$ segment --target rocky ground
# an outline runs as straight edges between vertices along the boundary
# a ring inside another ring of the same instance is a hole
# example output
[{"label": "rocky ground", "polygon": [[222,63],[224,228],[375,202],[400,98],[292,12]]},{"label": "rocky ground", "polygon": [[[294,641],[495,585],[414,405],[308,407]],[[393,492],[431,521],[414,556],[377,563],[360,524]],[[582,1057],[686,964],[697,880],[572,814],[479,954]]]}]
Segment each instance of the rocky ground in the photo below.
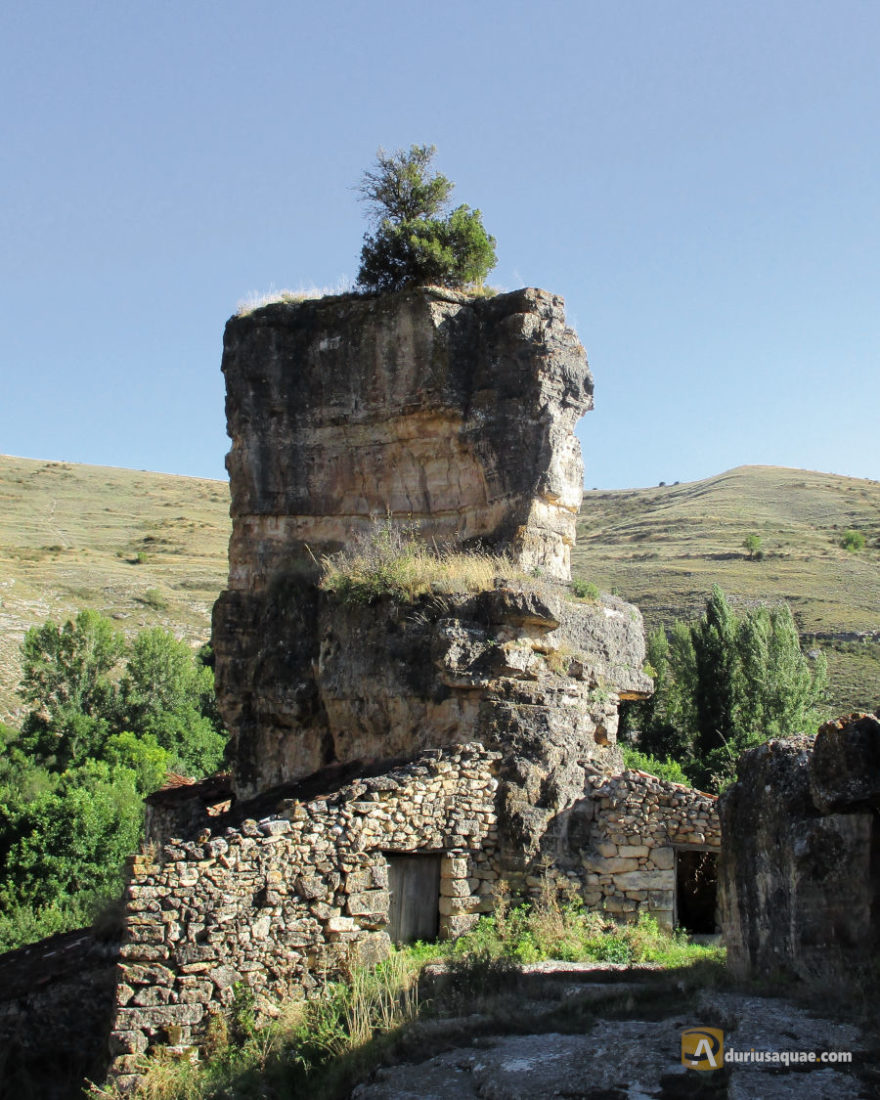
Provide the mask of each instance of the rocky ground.
[{"label": "rocky ground", "polygon": [[[786,995],[772,995],[710,985],[694,989],[689,981],[646,967],[625,968],[605,965],[547,963],[525,968],[514,989],[496,1000],[496,1012],[419,1023],[397,1064],[382,1066],[352,1092],[353,1100],[539,1100],[556,1096],[584,1100],[678,1100],[692,1097],[767,1100],[784,1097],[831,1100],[880,1097],[880,1032],[851,1001],[843,1014],[827,999],[821,1012],[794,989]],[[721,1028],[727,1052],[852,1052],[850,1064],[755,1062],[750,1064],[726,1061],[723,1068],[703,1072],[687,1068],[681,1062],[682,1031],[692,1027]]]}]

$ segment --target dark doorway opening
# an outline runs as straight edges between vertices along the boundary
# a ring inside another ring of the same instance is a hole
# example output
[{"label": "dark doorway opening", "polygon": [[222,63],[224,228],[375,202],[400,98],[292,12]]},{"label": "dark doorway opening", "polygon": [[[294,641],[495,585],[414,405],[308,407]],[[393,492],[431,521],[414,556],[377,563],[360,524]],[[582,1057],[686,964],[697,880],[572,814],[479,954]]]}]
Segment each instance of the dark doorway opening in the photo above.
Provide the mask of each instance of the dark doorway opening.
[{"label": "dark doorway opening", "polygon": [[440,855],[388,855],[390,903],[389,924],[388,931],[393,944],[411,943],[417,940],[431,941],[437,939],[439,918]]},{"label": "dark doorway opening", "polygon": [[716,930],[717,878],[717,853],[712,851],[688,850],[676,850],[676,924],[687,931],[696,934],[714,934]]}]

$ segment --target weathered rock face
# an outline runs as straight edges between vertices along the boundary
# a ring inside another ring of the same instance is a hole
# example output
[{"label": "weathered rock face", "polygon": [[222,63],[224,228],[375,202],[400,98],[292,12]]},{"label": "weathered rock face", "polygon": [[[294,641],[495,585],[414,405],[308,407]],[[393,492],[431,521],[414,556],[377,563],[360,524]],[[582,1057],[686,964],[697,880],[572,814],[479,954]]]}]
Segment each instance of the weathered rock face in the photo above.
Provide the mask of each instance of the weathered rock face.
[{"label": "weathered rock face", "polygon": [[856,716],[850,721],[829,722],[821,728],[816,738],[810,764],[810,785],[812,801],[821,812],[845,811],[860,807],[867,811],[880,809],[880,721],[873,715]]},{"label": "weathered rock face", "polygon": [[29,1096],[57,1100],[83,1095],[84,1080],[101,1081],[109,1058],[107,1038],[115,1009],[116,975],[120,949],[119,937],[103,942],[90,928],[51,936],[43,941],[0,955],[0,1096],[11,1098]]},{"label": "weathered rock face", "polygon": [[719,799],[723,849],[719,867],[721,913],[729,965],[739,975],[787,970],[804,977],[843,976],[880,945],[880,830],[876,810],[872,808],[880,784],[876,752],[880,724],[868,715],[853,722],[828,724],[812,743],[809,739],[773,740],[750,751],[740,761],[738,782]]},{"label": "weathered rock face", "polygon": [[[227,592],[215,611],[218,688],[232,738],[236,790],[245,797],[307,775],[334,763],[399,759],[421,750],[477,740],[504,751],[511,782],[529,805],[541,800],[550,812],[584,791],[584,766],[604,771],[620,765],[615,751],[619,695],[643,696],[652,688],[642,670],[644,647],[642,618],[636,609],[612,596],[607,603],[572,601],[545,584],[540,594],[521,580],[481,593],[425,597],[407,605],[385,597],[367,605],[347,602],[304,581],[273,585],[266,600]],[[548,783],[551,772],[565,790],[550,798]]]},{"label": "weathered rock face", "polygon": [[339,548],[376,516],[395,515],[414,524],[428,540],[509,550],[527,569],[536,566],[555,577],[567,578],[584,473],[574,424],[592,405],[592,380],[583,347],[565,323],[562,298],[531,288],[484,300],[437,288],[422,288],[379,298],[342,297],[267,306],[228,322],[224,343],[228,430],[233,442],[228,458],[234,527],[230,550],[230,589],[262,589],[293,562]]},{"label": "weathered rock face", "polygon": [[[486,300],[430,287],[377,298],[344,297],[269,306],[228,322],[224,347],[233,525],[229,588],[214,607],[217,694],[231,738],[236,791],[245,798],[337,763],[399,759],[423,749],[483,739],[488,746],[510,748],[510,792],[517,790],[518,745],[528,743],[550,770],[531,769],[528,784],[552,792],[556,778],[574,768],[583,792],[583,765],[614,767],[618,696],[646,694],[652,686],[641,670],[644,655],[641,616],[620,600],[594,604],[568,599],[556,580],[567,578],[584,473],[573,425],[591,403],[592,382],[583,349],[564,321],[562,299],[539,290],[523,290]],[[348,603],[316,586],[316,561],[369,531],[386,513],[410,526],[416,539],[464,550],[479,546],[507,552],[515,565],[546,576],[548,583],[497,580],[494,589],[473,595],[431,595],[411,605],[380,598],[367,606]],[[511,820],[526,809],[511,792]],[[533,816],[536,791],[523,794]]]}]

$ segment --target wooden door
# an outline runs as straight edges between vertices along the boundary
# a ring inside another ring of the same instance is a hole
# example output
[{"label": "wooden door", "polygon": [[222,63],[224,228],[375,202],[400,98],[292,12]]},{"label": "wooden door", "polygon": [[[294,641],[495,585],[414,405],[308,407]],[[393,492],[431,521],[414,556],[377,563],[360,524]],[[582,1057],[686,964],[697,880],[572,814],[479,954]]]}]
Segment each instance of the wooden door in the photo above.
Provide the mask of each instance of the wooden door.
[{"label": "wooden door", "polygon": [[396,944],[413,942],[417,940],[431,941],[436,939],[438,934],[439,909],[440,855],[388,855],[390,900],[389,933],[391,940]]}]

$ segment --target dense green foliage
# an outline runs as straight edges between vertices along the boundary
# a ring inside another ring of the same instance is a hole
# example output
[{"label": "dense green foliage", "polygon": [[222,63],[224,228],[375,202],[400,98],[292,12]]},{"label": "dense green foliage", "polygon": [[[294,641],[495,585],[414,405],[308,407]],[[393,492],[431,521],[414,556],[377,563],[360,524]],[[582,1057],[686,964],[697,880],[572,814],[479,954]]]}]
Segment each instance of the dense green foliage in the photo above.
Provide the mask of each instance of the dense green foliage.
[{"label": "dense green foliage", "polygon": [[0,726],[0,951],[89,921],[98,907],[118,891],[124,858],[136,849],[143,829],[143,796],[160,787],[170,769],[200,777],[218,768],[225,744],[214,702],[212,670],[184,644],[162,629],[144,630],[129,645],[104,616],[85,610],[62,626],[49,622],[28,632],[22,645],[21,697],[29,707],[20,732]]},{"label": "dense green foliage", "polygon": [[866,542],[864,534],[856,529],[847,529],[841,538],[840,543],[841,547],[849,551],[854,552],[864,549]]},{"label": "dense green foliage", "polygon": [[408,152],[401,149],[390,155],[379,149],[375,168],[364,173],[360,188],[375,224],[374,234],[365,236],[358,279],[359,284],[367,290],[394,291],[408,286],[429,284],[458,287],[481,282],[496,263],[494,238],[487,234],[482,224],[481,213],[463,204],[445,214],[453,184],[445,176],[431,171],[430,164],[435,152],[435,147],[413,145]]},{"label": "dense green foliage", "polygon": [[801,651],[797,629],[788,606],[769,608],[761,605],[737,615],[716,585],[700,620],[692,624],[677,622],[669,634],[660,629],[649,635],[647,658],[655,683],[655,695],[643,702],[628,705],[624,719],[624,732],[639,730],[639,749],[660,758],[679,762],[690,779],[704,787],[719,789],[734,776],[737,757],[746,749],[769,738],[812,731],[821,720],[826,681],[824,660],[812,665]]},{"label": "dense green foliage", "polygon": [[639,750],[628,744],[621,745],[624,765],[627,769],[643,771],[667,781],[690,786],[688,778],[679,762],[673,759],[668,759],[659,760],[654,756]]}]

